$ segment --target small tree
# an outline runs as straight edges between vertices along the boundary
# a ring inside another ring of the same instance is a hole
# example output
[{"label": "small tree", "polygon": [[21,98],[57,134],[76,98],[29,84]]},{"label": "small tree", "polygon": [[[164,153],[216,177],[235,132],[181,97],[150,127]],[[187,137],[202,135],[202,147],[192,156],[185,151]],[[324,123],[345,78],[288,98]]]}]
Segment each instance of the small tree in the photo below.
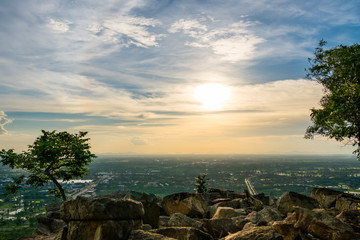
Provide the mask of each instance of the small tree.
[{"label": "small tree", "polygon": [[307,77],[314,80],[323,85],[324,89],[324,95],[320,101],[321,109],[311,109],[311,118],[313,125],[308,127],[306,131],[305,138],[311,139],[317,134],[325,136],[335,140],[356,146],[356,150],[352,153],[357,154],[358,161],[360,158],[360,45],[356,44],[349,46],[345,46],[341,45],[329,50],[322,49],[326,44],[325,40],[321,40],[318,47],[315,50],[313,59],[309,59],[311,66],[307,71]]},{"label": "small tree", "polygon": [[[77,134],[73,134],[66,132],[46,131],[42,130],[42,135],[37,138],[32,145],[28,145],[28,150],[19,154],[15,153],[13,149],[7,150],[2,149],[0,152],[1,163],[12,168],[19,168],[24,170],[29,173],[25,182],[36,187],[40,187],[51,181],[56,185],[48,190],[50,194],[54,194],[56,198],[61,198],[65,201],[66,199],[65,192],[58,180],[67,181],[73,179],[82,177],[86,175],[88,170],[85,166],[89,164],[96,156],[90,152],[89,138],[85,138],[88,132],[80,132]],[[7,194],[16,193],[24,179],[24,175],[14,179],[11,185],[6,186]]]},{"label": "small tree", "polygon": [[207,180],[209,179],[206,179],[207,175],[208,174],[202,174],[204,175],[199,174],[195,179],[195,189],[194,189],[197,193],[201,193],[208,192],[208,190],[206,186]]}]

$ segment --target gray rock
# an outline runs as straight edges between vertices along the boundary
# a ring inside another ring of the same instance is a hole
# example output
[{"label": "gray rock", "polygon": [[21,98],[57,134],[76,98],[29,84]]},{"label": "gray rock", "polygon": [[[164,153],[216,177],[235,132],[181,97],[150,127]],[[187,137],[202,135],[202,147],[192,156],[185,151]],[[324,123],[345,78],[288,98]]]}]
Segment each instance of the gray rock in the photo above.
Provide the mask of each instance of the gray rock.
[{"label": "gray rock", "polygon": [[188,193],[185,192],[181,193],[177,193],[166,196],[163,200],[162,205],[163,209],[166,214],[170,215],[176,213],[181,213],[190,217],[196,217],[201,218],[205,217],[208,211],[208,207],[204,199],[201,194],[193,193]]},{"label": "gray rock", "polygon": [[174,238],[166,237],[166,236],[159,234],[145,231],[141,230],[134,230],[129,237],[129,240],[177,240]]},{"label": "gray rock", "polygon": [[198,221],[187,216],[183,214],[179,213],[176,213],[171,215],[167,225],[171,227],[191,227],[199,229],[201,229],[202,225],[202,222]]},{"label": "gray rock", "polygon": [[71,221],[67,223],[68,228],[67,235],[67,240],[119,240],[128,239],[132,231],[141,227],[141,220],[110,220],[94,221],[88,220],[86,221]]},{"label": "gray rock", "polygon": [[242,215],[238,210],[237,212],[234,208],[228,207],[218,207],[213,217],[211,218],[216,219],[227,218],[229,219],[233,217],[236,217]]},{"label": "gray rock", "polygon": [[315,199],[320,205],[322,207],[326,209],[328,209],[332,207],[335,207],[335,201],[338,196],[342,194],[343,193],[339,191],[326,188],[313,188],[310,193],[310,197]]},{"label": "gray rock", "polygon": [[168,237],[173,238],[180,240],[213,240],[212,236],[202,231],[195,228],[187,227],[166,227],[168,228],[163,228],[151,230],[150,232],[151,232],[163,235]]},{"label": "gray rock", "polygon": [[226,236],[228,237],[223,238],[223,240],[283,240],[283,239],[280,233],[274,228],[270,226],[263,226],[261,227],[255,227],[240,231],[236,233]]},{"label": "gray rock", "polygon": [[261,219],[268,223],[272,222],[273,221],[278,221],[282,220],[282,218],[280,212],[276,209],[266,206],[265,205],[264,209],[263,209],[257,213],[260,215]]},{"label": "gray rock", "polygon": [[60,211],[61,217],[65,222],[73,220],[126,220],[133,219],[135,220],[142,219],[144,215],[144,211],[143,207],[141,203],[133,200],[125,199],[127,200],[120,199],[116,199],[104,197],[93,197],[89,198],[85,197],[78,197],[74,200],[66,201],[61,205],[61,209]]},{"label": "gray rock", "polygon": [[40,235],[50,235],[50,234],[59,232],[63,228],[66,226],[65,222],[59,219],[50,218],[46,217],[38,217],[37,220],[37,226],[34,232],[35,234]]},{"label": "gray rock", "polygon": [[159,226],[159,219],[161,207],[160,206],[162,199],[154,194],[143,193],[134,191],[118,191],[104,196],[107,197],[119,199],[130,199],[141,202],[143,206],[144,210],[143,222],[146,224],[150,224],[153,228],[158,228]]},{"label": "gray rock", "polygon": [[348,211],[344,211],[337,215],[336,218],[351,226],[355,232],[360,233],[360,211],[358,210],[350,210]]},{"label": "gray rock", "polygon": [[342,194],[337,196],[335,206],[336,209],[340,211],[355,210],[357,210],[359,206],[358,204],[360,204],[360,198],[350,194],[342,193]]},{"label": "gray rock", "polygon": [[234,233],[241,230],[243,226],[240,227],[240,225],[236,225],[235,221],[231,219],[221,218],[219,219],[209,219],[203,220],[204,222],[204,227],[209,234],[210,234],[216,239],[227,236],[228,234],[233,233]]},{"label": "gray rock", "polygon": [[349,240],[360,239],[360,234],[354,232],[353,228],[347,224],[343,222],[338,219],[328,215],[323,211],[314,211],[304,208],[296,207],[289,222],[293,223],[294,227],[311,234],[321,239],[342,240]]},{"label": "gray rock", "polygon": [[278,199],[277,203],[277,207],[280,212],[283,216],[285,216],[293,211],[295,206],[298,206],[304,208],[311,209],[318,208],[319,206],[318,202],[314,199],[304,195],[295,192],[289,191],[291,192],[286,192],[282,194],[282,196]]}]

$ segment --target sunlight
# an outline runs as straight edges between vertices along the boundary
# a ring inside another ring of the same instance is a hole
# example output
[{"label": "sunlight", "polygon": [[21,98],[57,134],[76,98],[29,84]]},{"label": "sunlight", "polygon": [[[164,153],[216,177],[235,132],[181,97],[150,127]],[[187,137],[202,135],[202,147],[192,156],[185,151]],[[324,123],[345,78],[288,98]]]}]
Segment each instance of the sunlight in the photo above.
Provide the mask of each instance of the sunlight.
[{"label": "sunlight", "polygon": [[207,83],[209,84],[204,84],[197,87],[195,91],[195,95],[196,99],[200,102],[205,109],[210,110],[218,110],[224,107],[225,103],[229,99],[230,95],[230,91],[229,87],[226,86],[221,84],[213,83]]}]

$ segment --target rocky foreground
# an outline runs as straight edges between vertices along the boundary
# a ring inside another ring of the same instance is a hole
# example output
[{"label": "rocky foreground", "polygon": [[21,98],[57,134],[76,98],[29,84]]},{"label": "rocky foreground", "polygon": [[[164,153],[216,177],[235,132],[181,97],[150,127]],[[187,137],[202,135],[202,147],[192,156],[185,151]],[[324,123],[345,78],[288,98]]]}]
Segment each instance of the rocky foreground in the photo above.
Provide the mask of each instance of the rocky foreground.
[{"label": "rocky foreground", "polygon": [[351,240],[360,239],[360,210],[358,210],[360,198],[346,193],[324,188],[314,188],[311,192],[310,197],[293,192],[286,192],[277,200],[272,200],[263,194],[251,196],[246,190],[242,193],[219,189],[211,188],[208,193],[177,193],[166,196],[162,199],[152,194],[133,192],[116,192],[111,195],[88,198],[82,197],[59,204],[47,206],[47,216],[38,218],[38,226],[33,237],[22,239],[91,240],[116,240],[120,239],[141,240],[212,240],[216,239],[227,240]]}]

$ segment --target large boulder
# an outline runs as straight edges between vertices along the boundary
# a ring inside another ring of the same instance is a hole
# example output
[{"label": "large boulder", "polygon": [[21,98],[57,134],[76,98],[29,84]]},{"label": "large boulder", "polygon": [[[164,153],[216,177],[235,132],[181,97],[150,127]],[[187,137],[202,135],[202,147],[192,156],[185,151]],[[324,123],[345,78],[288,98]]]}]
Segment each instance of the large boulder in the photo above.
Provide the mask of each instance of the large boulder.
[{"label": "large boulder", "polygon": [[290,218],[289,222],[294,224],[294,227],[311,234],[321,239],[328,240],[328,239],[335,240],[349,240],[360,239],[360,235],[357,233],[355,233],[352,227],[342,221],[327,214],[324,210],[320,210],[316,209],[315,210],[311,210],[304,208],[299,207],[295,207],[294,212]]},{"label": "large boulder", "polygon": [[225,218],[221,218],[219,219],[207,219],[203,220],[204,222],[204,227],[209,234],[210,234],[216,239],[227,236],[228,234],[233,233],[240,231],[245,224],[246,220],[243,225],[237,224],[236,225],[237,222],[232,219]]},{"label": "large boulder", "polygon": [[237,217],[243,215],[244,215],[242,210],[244,209],[236,209],[229,207],[218,207],[216,211],[212,218],[215,219],[226,218],[230,218]]},{"label": "large boulder", "polygon": [[259,214],[261,219],[266,222],[269,223],[273,221],[278,221],[282,220],[281,214],[280,213],[277,209],[269,207],[270,206],[265,206],[262,210],[257,213]]},{"label": "large boulder", "polygon": [[78,197],[74,200],[67,201],[62,204],[60,209],[61,217],[67,224],[67,240],[95,240],[100,240],[111,239],[115,240],[126,239],[128,238],[132,230],[141,228],[142,222],[142,218],[144,214],[144,210],[141,203],[133,200],[116,199],[104,197],[93,197],[89,198],[83,197]]},{"label": "large boulder", "polygon": [[319,206],[318,202],[314,199],[304,195],[295,192],[289,191],[291,192],[286,192],[282,194],[282,195],[277,201],[277,207],[280,212],[283,216],[285,216],[289,213],[291,213],[294,209],[294,207],[298,206],[304,208],[311,209],[318,208]]},{"label": "large boulder", "polygon": [[173,238],[167,237],[163,235],[146,231],[140,230],[133,230],[129,238],[129,240],[176,240],[176,238]]},{"label": "large boulder", "polygon": [[359,206],[360,202],[360,198],[350,194],[344,193],[340,194],[342,195],[337,196],[335,206],[336,209],[340,211],[355,210],[357,210]]},{"label": "large boulder", "polygon": [[175,213],[181,213],[190,217],[196,217],[201,218],[205,217],[208,211],[208,206],[201,194],[193,193],[182,192],[180,193],[175,193],[164,197],[162,204],[163,209],[168,216]]},{"label": "large boulder", "polygon": [[244,230],[238,232],[227,236],[221,240],[283,240],[282,236],[281,235],[276,229],[271,226],[263,226],[261,227],[257,227],[251,228]]},{"label": "large boulder", "polygon": [[51,235],[51,234],[59,232],[60,230],[66,226],[65,222],[59,219],[50,218],[46,217],[38,217],[37,220],[37,226],[34,232],[37,235]]},{"label": "large boulder", "polygon": [[203,225],[202,222],[199,221],[189,217],[183,214],[179,213],[176,213],[171,215],[169,220],[167,223],[168,226],[173,227],[191,227],[199,229],[201,229],[202,225]]},{"label": "large boulder", "polygon": [[336,218],[344,222],[352,227],[355,232],[360,233],[360,211],[358,210],[347,210],[349,211],[344,211],[337,215]]},{"label": "large boulder", "polygon": [[219,197],[222,198],[228,198],[233,199],[240,198],[244,199],[246,198],[246,194],[245,193],[241,193],[229,190],[217,188],[210,188],[209,191],[210,195],[212,193],[216,193],[221,196]]},{"label": "large boulder", "polygon": [[326,209],[328,209],[332,207],[335,207],[336,198],[340,195],[342,194],[342,192],[335,190],[327,188],[313,188],[310,193],[310,197],[315,199],[320,205],[322,207]]},{"label": "large boulder", "polygon": [[300,239],[298,240],[303,240],[307,239],[301,231],[300,229],[295,228],[293,224],[282,221],[274,221],[276,222],[272,222],[271,226],[275,228],[282,236],[284,240],[295,240]]},{"label": "large boulder", "polygon": [[149,231],[151,232],[163,235],[168,237],[177,239],[178,240],[213,240],[212,236],[198,229],[189,227],[168,227],[164,228],[156,229]]},{"label": "large boulder", "polygon": [[118,191],[105,196],[107,197],[119,199],[130,199],[141,202],[143,206],[144,210],[143,222],[146,224],[150,224],[153,228],[158,228],[159,226],[159,219],[161,207],[160,206],[162,199],[154,194],[143,193],[134,191]]}]

